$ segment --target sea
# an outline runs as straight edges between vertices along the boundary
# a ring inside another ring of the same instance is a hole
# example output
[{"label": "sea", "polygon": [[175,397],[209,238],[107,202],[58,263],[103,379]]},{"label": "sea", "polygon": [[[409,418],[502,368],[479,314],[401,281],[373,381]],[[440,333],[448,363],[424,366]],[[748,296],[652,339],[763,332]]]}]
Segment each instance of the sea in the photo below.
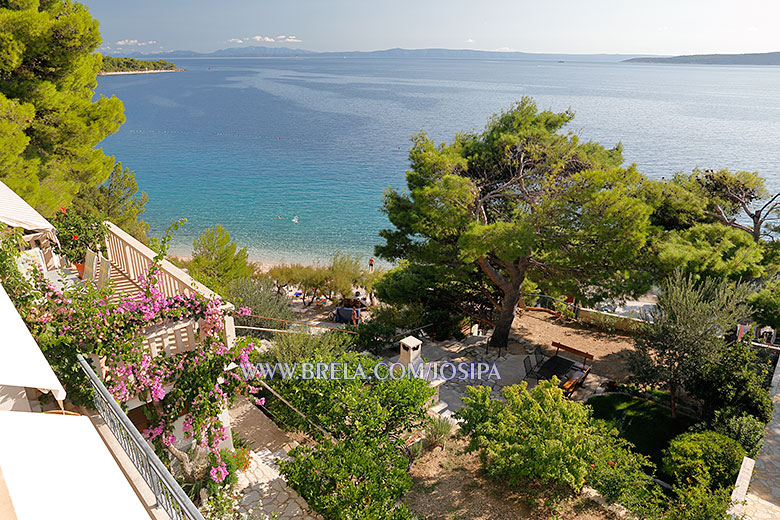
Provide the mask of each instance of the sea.
[{"label": "sea", "polygon": [[570,108],[577,114],[569,128],[583,139],[597,141],[608,147],[623,143],[625,160],[650,177],[662,178],[698,167],[758,171],[773,189],[780,191],[780,67],[760,67],[495,59],[463,59],[315,56],[287,58],[195,58],[174,60],[182,72],[99,77],[97,93],[124,101],[126,123],[99,146],[136,173],[138,184],[150,196],[143,218],[150,223],[150,235],[160,236],[171,222],[184,217],[189,220],[174,236],[171,252],[186,256],[202,230],[220,223],[255,262],[326,263],[336,251],[359,255],[367,262],[389,222],[380,209],[385,188],[404,189],[411,135],[422,131],[438,142],[448,142],[460,131],[481,131],[490,115],[509,107],[525,95],[532,96],[541,108],[561,111]]}]

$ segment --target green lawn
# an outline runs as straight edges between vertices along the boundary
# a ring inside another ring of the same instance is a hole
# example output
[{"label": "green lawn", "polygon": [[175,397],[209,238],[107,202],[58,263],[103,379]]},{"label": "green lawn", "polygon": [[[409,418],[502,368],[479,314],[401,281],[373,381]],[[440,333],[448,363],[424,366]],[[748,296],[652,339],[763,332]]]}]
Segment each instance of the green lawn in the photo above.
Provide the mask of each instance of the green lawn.
[{"label": "green lawn", "polygon": [[613,422],[624,437],[635,445],[637,451],[650,457],[654,464],[660,468],[662,455],[662,451],[668,446],[670,440],[688,429],[696,421],[690,417],[678,415],[676,419],[672,418],[670,409],[653,402],[623,394],[608,394],[591,398],[587,404],[592,406],[594,410],[594,417]]}]

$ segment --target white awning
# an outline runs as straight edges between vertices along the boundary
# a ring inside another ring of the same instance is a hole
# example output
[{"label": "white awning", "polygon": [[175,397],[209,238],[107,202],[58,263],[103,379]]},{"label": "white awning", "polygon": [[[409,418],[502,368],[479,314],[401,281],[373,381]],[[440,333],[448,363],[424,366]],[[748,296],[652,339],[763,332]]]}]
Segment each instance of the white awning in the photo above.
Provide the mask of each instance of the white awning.
[{"label": "white awning", "polygon": [[55,230],[54,226],[50,223],[10,188],[0,181],[0,221],[11,227],[20,227],[30,231],[51,232]]},{"label": "white awning", "polygon": [[149,520],[150,516],[98,434],[88,417],[0,411],[0,466],[10,500],[18,520],[78,519],[83,520]]},{"label": "white awning", "polygon": [[50,391],[58,401],[62,401],[67,394],[11,301],[2,284],[0,284],[0,385],[7,386],[35,388],[46,392]]}]

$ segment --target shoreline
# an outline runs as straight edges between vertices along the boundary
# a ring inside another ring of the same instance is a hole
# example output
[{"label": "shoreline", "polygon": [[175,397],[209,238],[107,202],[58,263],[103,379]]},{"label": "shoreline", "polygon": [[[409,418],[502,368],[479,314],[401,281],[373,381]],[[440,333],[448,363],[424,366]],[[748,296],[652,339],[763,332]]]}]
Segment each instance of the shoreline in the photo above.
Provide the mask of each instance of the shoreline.
[{"label": "shoreline", "polygon": [[125,75],[144,74],[167,73],[178,72],[186,69],[175,69],[161,69],[149,70],[127,71],[98,72],[98,76],[104,76]]},{"label": "shoreline", "polygon": [[[250,254],[248,258],[248,262],[255,267],[257,272],[266,273],[273,267],[296,264],[300,265],[317,267],[330,265],[331,259],[313,259],[295,258],[284,260],[273,260],[266,258],[258,257],[254,257]],[[169,260],[173,259],[185,261],[190,261],[192,258],[192,253],[178,254],[175,251],[167,253],[166,258]],[[389,269],[394,266],[384,261],[380,261],[375,258],[377,268]],[[368,267],[368,258],[365,258],[365,267]]]}]

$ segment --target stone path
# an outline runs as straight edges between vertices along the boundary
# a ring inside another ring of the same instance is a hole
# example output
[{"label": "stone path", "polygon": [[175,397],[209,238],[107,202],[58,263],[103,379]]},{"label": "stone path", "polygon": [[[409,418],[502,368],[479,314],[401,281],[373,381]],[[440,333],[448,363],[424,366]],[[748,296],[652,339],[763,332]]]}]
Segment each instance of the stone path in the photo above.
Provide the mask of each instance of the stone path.
[{"label": "stone path", "polygon": [[303,498],[290,488],[279,473],[275,460],[288,457],[283,450],[273,453],[265,449],[258,452],[251,452],[250,466],[246,471],[239,475],[237,488],[241,490],[241,496],[239,500],[239,511],[246,514],[250,509],[257,513],[263,512],[268,515],[275,513],[279,520],[299,519],[304,520],[319,520],[319,516],[312,513]]},{"label": "stone path", "polygon": [[764,445],[756,460],[755,466],[742,512],[746,519],[757,520],[773,520],[780,519],[780,363],[778,363],[773,377],[771,389],[774,408],[773,417],[767,425]]}]

